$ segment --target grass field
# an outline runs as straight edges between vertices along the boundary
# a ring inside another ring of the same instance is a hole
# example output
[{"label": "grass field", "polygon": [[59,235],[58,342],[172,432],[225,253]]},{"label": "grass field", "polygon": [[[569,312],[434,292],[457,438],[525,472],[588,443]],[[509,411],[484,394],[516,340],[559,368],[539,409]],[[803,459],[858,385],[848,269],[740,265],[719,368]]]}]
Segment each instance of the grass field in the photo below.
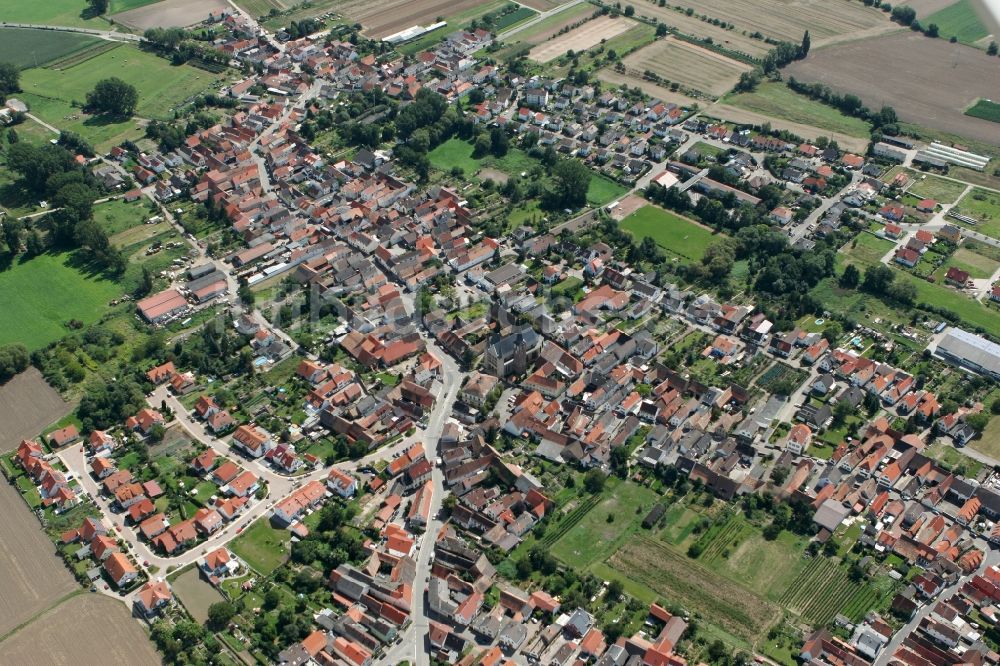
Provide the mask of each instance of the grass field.
[{"label": "grass field", "polygon": [[0,0],[0,17],[4,21],[10,23],[20,23],[54,25],[77,27],[86,27],[105,30],[108,24],[102,19],[90,16],[87,3],[82,0],[44,0],[36,2],[28,2],[24,0]]},{"label": "grass field", "polygon": [[64,324],[72,318],[88,323],[96,321],[107,309],[107,302],[123,294],[121,286],[89,271],[86,266],[80,265],[78,256],[72,253],[44,254],[22,263],[17,261],[8,269],[0,273],[0,310],[5,314],[0,321],[0,344],[19,342],[34,350],[62,337],[68,332]]},{"label": "grass field", "polygon": [[134,9],[160,1],[161,0],[110,0],[107,14],[110,15]]},{"label": "grass field", "polygon": [[975,227],[975,231],[1000,239],[1000,193],[993,192],[977,188],[972,190],[961,199],[955,208],[956,211],[969,216],[977,220],[979,224]]},{"label": "grass field", "polygon": [[920,20],[922,25],[938,24],[939,36],[944,39],[955,37],[961,44],[974,45],[989,35],[989,30],[984,26],[972,4],[974,0],[958,0],[958,1]]},{"label": "grass field", "polygon": [[292,534],[286,530],[275,529],[270,524],[268,518],[262,517],[230,543],[231,550],[256,571],[262,574],[267,575],[284,562],[287,551],[287,546]]},{"label": "grass field", "polygon": [[0,62],[9,62],[20,68],[37,67],[78,52],[101,42],[95,37],[79,33],[17,28],[0,28]]},{"label": "grass field", "polygon": [[603,206],[619,198],[629,191],[627,188],[601,175],[594,175],[590,181],[587,194],[587,199],[588,203],[594,206]]},{"label": "grass field", "polygon": [[142,224],[150,213],[145,198],[137,202],[128,203],[120,199],[100,204],[94,208],[94,219],[104,230],[106,234],[110,237]]},{"label": "grass field", "polygon": [[872,234],[866,233],[861,233],[851,242],[845,245],[841,253],[844,262],[853,264],[862,269],[867,266],[879,263],[882,257],[890,251],[895,245],[892,241],[880,238]]},{"label": "grass field", "polygon": [[668,211],[648,204],[631,214],[619,223],[621,228],[631,233],[638,238],[649,236],[661,247],[668,252],[684,259],[692,261],[700,261],[707,247],[715,240],[712,232],[708,229]]},{"label": "grass field", "polygon": [[130,46],[121,46],[64,70],[34,69],[26,70],[21,77],[22,97],[36,115],[56,127],[77,132],[102,148],[117,143],[126,137],[139,137],[143,133],[135,118],[119,122],[84,114],[78,107],[99,80],[113,76],[120,78],[135,86],[139,93],[138,117],[170,119],[174,108],[192,97],[216,86],[224,78],[187,65],[174,66],[164,59]]},{"label": "grass field", "polygon": [[960,247],[952,255],[935,273],[939,282],[943,281],[949,267],[954,267],[967,272],[975,279],[990,277],[1000,266],[1000,262],[964,248]]},{"label": "grass field", "polygon": [[953,203],[961,197],[966,187],[963,183],[956,182],[928,174],[917,173],[915,177],[915,181],[907,191],[921,198],[930,198],[945,204]]},{"label": "grass field", "polygon": [[198,567],[195,565],[171,581],[172,588],[180,601],[197,622],[204,623],[208,618],[208,608],[214,603],[225,601],[221,594],[201,577]]},{"label": "grass field", "polygon": [[[551,546],[552,554],[573,568],[585,568],[597,561],[605,559],[626,539],[635,532],[646,512],[651,509],[657,498],[656,493],[642,486],[609,478],[604,492],[599,502],[591,507],[577,523]],[[613,516],[613,522],[608,522],[608,515]],[[591,498],[581,498],[581,503]]]},{"label": "grass field", "polygon": [[802,555],[807,541],[789,532],[782,532],[777,539],[770,541],[764,539],[759,529],[748,522],[739,514],[734,514],[712,534],[699,558],[699,562],[732,580],[740,582],[758,594],[773,601],[779,598],[805,565]]},{"label": "grass field", "polygon": [[866,139],[870,134],[868,124],[863,120],[846,115],[834,108],[794,92],[783,83],[777,82],[767,82],[759,85],[753,92],[728,95],[722,101],[732,106],[833,132],[837,132]]},{"label": "grass field", "polygon": [[974,117],[980,118],[994,122],[1000,123],[1000,104],[989,100],[980,99],[971,107],[965,111],[965,114]]}]

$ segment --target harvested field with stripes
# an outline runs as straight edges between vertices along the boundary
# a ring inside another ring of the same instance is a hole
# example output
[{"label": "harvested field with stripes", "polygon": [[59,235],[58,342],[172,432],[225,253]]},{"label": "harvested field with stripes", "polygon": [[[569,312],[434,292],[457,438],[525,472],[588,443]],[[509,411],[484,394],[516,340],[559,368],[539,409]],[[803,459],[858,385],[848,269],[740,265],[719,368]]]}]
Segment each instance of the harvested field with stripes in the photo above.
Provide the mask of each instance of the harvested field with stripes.
[{"label": "harvested field with stripes", "polygon": [[672,37],[668,37],[648,45],[626,57],[623,61],[628,72],[636,77],[641,77],[644,72],[651,71],[668,81],[680,84],[684,89],[697,90],[710,96],[717,97],[732,89],[742,73],[752,68],[748,65],[709,50]]}]

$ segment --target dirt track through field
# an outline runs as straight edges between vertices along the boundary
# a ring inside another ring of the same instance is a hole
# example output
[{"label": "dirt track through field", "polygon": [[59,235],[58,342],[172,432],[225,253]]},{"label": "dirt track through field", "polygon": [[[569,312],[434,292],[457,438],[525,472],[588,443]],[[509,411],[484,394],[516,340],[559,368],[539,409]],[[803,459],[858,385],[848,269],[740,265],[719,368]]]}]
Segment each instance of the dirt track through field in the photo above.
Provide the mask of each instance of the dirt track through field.
[{"label": "dirt track through field", "polygon": [[964,109],[978,97],[995,98],[1000,88],[1000,68],[995,57],[988,56],[982,51],[941,39],[929,39],[918,33],[905,32],[813,50],[805,60],[797,61],[783,70],[785,77],[793,76],[803,81],[824,83],[839,92],[848,92],[860,96],[868,106],[877,109],[884,104],[893,106],[901,120],[991,143],[1000,146],[1000,124],[963,115]]},{"label": "dirt track through field", "polygon": [[160,658],[141,625],[131,617],[130,611],[123,603],[97,594],[85,593],[69,599],[44,614],[0,643],[0,665],[35,666],[149,666],[162,663]]},{"label": "dirt track through field", "polygon": [[[55,554],[55,547],[43,532],[37,520],[15,488],[0,476],[0,636],[4,635],[77,588],[75,581]],[[5,662],[6,652],[0,644],[0,664],[18,662]]]},{"label": "dirt track through field", "polygon": [[0,387],[0,454],[16,449],[21,440],[37,437],[43,429],[69,413],[70,407],[53,388],[46,383],[38,370],[32,367]]},{"label": "dirt track through field", "polygon": [[625,18],[613,18],[606,16],[586,22],[581,26],[542,44],[532,49],[528,56],[533,60],[543,63],[548,62],[563,55],[569,50],[577,52],[586,50],[601,43],[601,39],[609,39],[626,31],[637,24]]}]

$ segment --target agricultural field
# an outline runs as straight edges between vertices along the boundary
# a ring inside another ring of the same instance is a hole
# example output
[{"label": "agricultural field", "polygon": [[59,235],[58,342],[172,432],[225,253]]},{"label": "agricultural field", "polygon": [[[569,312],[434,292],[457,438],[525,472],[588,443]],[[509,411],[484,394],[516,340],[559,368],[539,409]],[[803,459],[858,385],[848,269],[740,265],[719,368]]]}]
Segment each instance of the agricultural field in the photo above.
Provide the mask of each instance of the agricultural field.
[{"label": "agricultural field", "polygon": [[847,0],[718,0],[680,0],[669,4],[687,9],[692,8],[696,14],[733,22],[737,31],[759,32],[768,37],[794,43],[799,43],[805,30],[810,30],[814,47],[823,40],[847,34],[854,34],[868,29],[884,27],[887,22],[885,15],[877,9],[866,7],[861,3]]},{"label": "agricultural field", "polygon": [[987,120],[996,123],[1000,123],[1000,104],[989,100],[980,99],[975,104],[965,111],[966,115]]},{"label": "agricultural field", "polygon": [[603,68],[597,74],[598,79],[615,87],[624,86],[631,88],[638,87],[650,96],[669,103],[674,103],[684,107],[690,108],[698,102],[693,98],[637,76],[618,72],[610,68]]},{"label": "agricultural field", "polygon": [[992,192],[978,188],[970,191],[959,201],[954,210],[962,214],[967,215],[977,220],[979,224],[975,227],[975,231],[1000,239],[1000,193]]},{"label": "agricultural field", "polygon": [[623,17],[613,18],[609,16],[603,16],[596,19],[591,20],[572,30],[540,44],[529,51],[529,57],[536,62],[545,63],[564,55],[570,50],[577,52],[586,50],[623,33],[638,24]]},{"label": "agricultural field", "polygon": [[[365,35],[371,38],[381,38],[395,33],[415,25],[429,25],[445,17],[451,17],[463,13],[481,10],[482,14],[501,6],[501,2],[489,7],[483,6],[482,0],[391,0],[387,2],[374,3],[367,0],[347,0],[336,5],[335,10],[348,21],[360,23],[363,27]],[[457,29],[459,25],[450,29]]]},{"label": "agricultural field", "polygon": [[768,392],[773,392],[784,384],[788,384],[797,388],[807,379],[807,372],[792,367],[776,361],[775,364],[762,374],[754,383],[759,387]]},{"label": "agricultural field", "polygon": [[812,126],[829,132],[840,133],[860,138],[867,138],[870,133],[869,125],[863,120],[849,116],[830,106],[795,92],[782,82],[766,82],[759,85],[755,91],[728,95],[722,100],[725,104],[796,123]]},{"label": "agricultural field", "polygon": [[652,205],[647,205],[624,219],[620,224],[621,228],[631,233],[638,238],[649,236],[662,248],[671,254],[689,261],[700,261],[707,247],[715,240],[713,232],[709,229],[673,213]]},{"label": "agricultural field", "polygon": [[47,384],[38,370],[33,367],[29,368],[0,386],[0,454],[6,453],[15,449],[21,440],[36,437],[44,428],[64,417],[72,409],[53,388]]},{"label": "agricultural field", "polygon": [[38,67],[82,51],[92,46],[103,42],[95,37],[79,33],[61,32],[46,30],[19,28],[0,28],[0,62],[9,62],[20,68]]},{"label": "agricultural field", "polygon": [[[754,58],[763,57],[772,48],[762,39],[755,39],[749,36],[750,32],[735,27],[730,29],[703,20],[696,15],[689,16],[684,12],[672,7],[661,7],[654,3],[643,3],[636,6],[636,15],[654,19],[683,34],[705,40],[709,39],[720,47]],[[728,20],[728,16],[719,16],[724,18]]]},{"label": "agricultural field", "polygon": [[[0,483],[0,533],[6,536],[0,540],[0,636],[4,635],[78,588],[77,584],[54,551],[54,546],[42,530],[35,516],[30,512],[16,489],[3,479]],[[6,440],[2,442],[5,451],[16,447],[18,443]],[[6,657],[6,644],[2,644],[0,650]]]},{"label": "agricultural field", "polygon": [[87,3],[83,0],[47,0],[36,2],[27,2],[23,0],[0,0],[0,16],[4,22],[53,25],[76,27],[86,27],[96,29],[107,29],[108,24],[104,19],[94,16]]},{"label": "agricultural field", "polygon": [[0,309],[5,315],[0,322],[0,345],[19,341],[31,350],[38,349],[64,336],[68,331],[65,325],[71,318],[88,323],[96,322],[108,308],[108,302],[124,294],[122,287],[94,270],[75,253],[47,253],[23,262],[18,261],[5,271],[0,272]]},{"label": "agricultural field", "polygon": [[[929,39],[918,33],[902,31],[886,35],[818,49],[815,44],[807,59],[794,62],[782,70],[784,74],[808,82],[820,82],[841,93],[853,93],[875,109],[889,99],[901,120],[995,145],[998,141],[996,123],[965,115],[965,110],[976,98],[990,98],[1000,89],[1000,71],[994,59],[982,52],[941,39]],[[929,90],[925,81],[934,81],[935,85]]]},{"label": "agricultural field", "polygon": [[825,625],[831,621],[836,614],[841,613],[855,621],[859,620],[876,605],[882,603],[895,589],[890,580],[877,579],[871,583],[863,584],[851,580],[845,568],[833,560],[816,556],[791,583],[780,599],[783,606],[797,614],[806,622],[815,626]]},{"label": "agricultural field", "polygon": [[732,580],[740,582],[762,597],[775,601],[781,596],[805,565],[803,557],[807,540],[786,531],[773,541],[764,539],[759,529],[750,523],[741,514],[734,514],[716,529],[705,534],[709,537],[699,558],[699,562]]},{"label": "agricultural field", "polygon": [[[161,0],[151,3],[144,0],[120,0],[118,4],[126,7],[128,11],[122,11],[111,16],[114,21],[141,32],[153,27],[187,27],[223,13],[229,6],[225,0]],[[113,0],[112,5],[116,4]]]},{"label": "agricultural field", "polygon": [[287,546],[292,534],[288,530],[272,528],[267,517],[262,517],[255,522],[238,537],[229,543],[231,550],[252,568],[259,573],[267,575],[284,562],[287,554]]},{"label": "agricultural field", "polygon": [[26,666],[45,666],[66,662],[67,655],[72,655],[71,663],[82,665],[125,666],[131,664],[155,664],[162,662],[142,625],[133,619],[129,608],[119,601],[102,595],[81,593],[63,602],[4,640],[0,645],[4,663]]},{"label": "agricultural field", "polygon": [[505,42],[511,44],[522,44],[537,45],[548,39],[555,38],[560,31],[569,26],[584,20],[593,13],[593,9],[588,3],[579,3],[555,13],[532,25],[524,28],[515,30]]},{"label": "agricultural field", "polygon": [[933,23],[938,25],[940,38],[945,39],[956,38],[958,42],[972,46],[980,46],[985,48],[988,43],[989,31],[980,19],[973,4],[974,0],[960,0],[928,16],[918,16],[923,25],[929,25]]},{"label": "agricultural field", "polygon": [[732,59],[705,48],[672,37],[668,37],[651,44],[627,56],[623,61],[628,71],[639,77],[644,71],[652,71],[667,81],[679,83],[684,89],[696,90],[716,98],[731,89],[742,73],[752,69],[749,65]]},{"label": "agricultural field", "polygon": [[[642,519],[659,498],[656,493],[640,485],[620,482],[609,478],[604,493],[596,497],[590,496],[581,497],[577,509],[583,513],[572,514],[573,520],[565,520],[552,530],[557,539],[548,545],[553,555],[574,568],[584,568],[609,556],[626,539],[636,532]],[[612,522],[608,522],[608,516],[612,516]]]},{"label": "agricultural field", "polygon": [[60,71],[41,68],[29,69],[22,73],[21,86],[25,93],[19,95],[41,119],[59,128],[77,132],[102,149],[115,145],[123,139],[141,137],[143,132],[138,118],[117,122],[83,113],[78,107],[100,79],[116,76],[135,86],[139,93],[138,117],[166,119],[172,118],[173,109],[192,97],[216,87],[224,78],[187,65],[173,66],[166,60],[132,46],[123,45]]},{"label": "agricultural field", "polygon": [[171,585],[175,594],[184,607],[194,618],[198,623],[204,623],[208,617],[208,608],[214,603],[221,602],[225,600],[218,590],[213,587],[201,577],[198,567],[193,566],[171,580]]},{"label": "agricultural field", "polygon": [[657,595],[702,616],[703,622],[715,624],[738,639],[751,642],[762,636],[778,616],[777,607],[742,584],[733,581],[666,545],[643,535],[636,535],[625,542],[607,561],[609,568],[630,580],[636,586],[645,588]]}]

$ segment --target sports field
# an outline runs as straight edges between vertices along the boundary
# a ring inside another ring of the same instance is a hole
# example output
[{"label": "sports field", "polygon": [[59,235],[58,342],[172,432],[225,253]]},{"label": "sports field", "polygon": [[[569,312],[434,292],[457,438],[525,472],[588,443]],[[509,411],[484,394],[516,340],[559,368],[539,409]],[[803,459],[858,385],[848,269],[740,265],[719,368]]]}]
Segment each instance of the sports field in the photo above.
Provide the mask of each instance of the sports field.
[{"label": "sports field", "polygon": [[60,71],[45,69],[32,69],[24,71],[21,78],[22,97],[39,117],[58,128],[75,131],[102,148],[115,144],[127,137],[135,138],[143,134],[135,118],[118,123],[85,114],[73,103],[82,104],[97,82],[108,77],[117,77],[135,86],[139,92],[138,116],[145,118],[171,119],[174,108],[194,96],[214,87],[225,78],[187,65],[173,66],[166,60],[132,46],[124,45]]},{"label": "sports field", "polygon": [[19,28],[0,28],[0,62],[10,62],[20,68],[37,67],[78,52],[101,42],[95,37],[79,33]]},{"label": "sports field", "polygon": [[108,302],[123,294],[122,287],[89,270],[74,253],[48,254],[38,256],[24,262],[15,261],[10,268],[0,273],[0,310],[4,315],[0,320],[0,345],[15,342],[23,343],[30,350],[35,350],[63,337],[69,331],[64,324],[73,318],[87,323],[96,322],[108,308]]},{"label": "sports field", "polygon": [[715,239],[712,230],[656,206],[648,205],[631,214],[619,223],[621,228],[631,233],[638,238],[649,236],[664,250],[679,257],[692,261],[700,261],[706,249]]},{"label": "sports field", "polygon": [[794,92],[783,83],[777,82],[766,82],[761,84],[752,92],[727,95],[723,101],[732,106],[833,132],[841,133],[860,138],[867,138],[870,132],[868,124],[863,120],[846,115],[834,108]]}]

